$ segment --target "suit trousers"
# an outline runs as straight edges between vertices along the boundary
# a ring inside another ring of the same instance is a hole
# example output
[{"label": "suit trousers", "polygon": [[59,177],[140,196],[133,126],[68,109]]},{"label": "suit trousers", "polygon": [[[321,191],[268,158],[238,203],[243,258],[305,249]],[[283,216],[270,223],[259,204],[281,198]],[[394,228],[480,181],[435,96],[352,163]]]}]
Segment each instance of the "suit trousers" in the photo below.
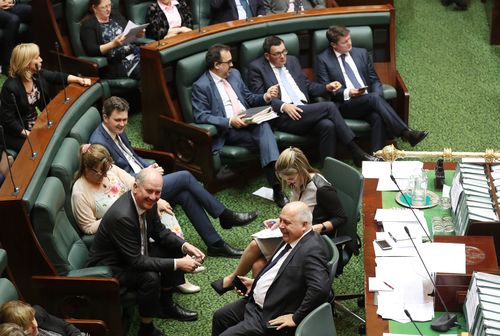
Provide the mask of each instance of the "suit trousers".
[{"label": "suit trousers", "polygon": [[331,102],[320,102],[311,104],[297,106],[303,110],[302,117],[298,120],[293,120],[286,113],[282,113],[280,117],[274,121],[274,127],[279,130],[299,135],[312,134],[318,134],[320,139],[320,163],[328,156],[335,157],[336,147],[336,141],[337,135],[343,144],[349,144],[355,137],[354,133],[345,122],[336,105]]},{"label": "suit trousers", "polygon": [[244,147],[253,152],[259,152],[260,156],[261,166],[265,167],[270,163],[276,161],[279,155],[278,147],[272,130],[270,126],[267,122],[257,125],[250,125],[246,127],[237,129],[235,128],[229,128],[226,135],[225,143],[229,145],[236,145]]},{"label": "suit trousers", "polygon": [[[161,310],[163,305],[169,302],[160,302],[160,295],[163,288],[172,288],[185,282],[183,272],[179,270],[175,270],[161,272],[151,271],[140,271],[133,269],[115,269],[115,275],[119,282],[122,293],[126,292],[137,292],[137,301],[140,317],[158,317],[162,319],[163,315]],[[150,244],[149,250],[152,257],[169,258],[180,258],[184,256],[181,251],[171,251],[167,248],[159,246],[155,244]]]},{"label": "suit trousers", "polygon": [[371,151],[373,152],[383,148],[388,137],[398,137],[408,127],[400,118],[389,103],[380,95],[373,93],[369,93],[359,97],[351,98],[350,100],[342,102],[339,107],[342,114],[345,118],[358,119],[363,119],[370,123],[372,129],[371,136]]},{"label": "suit trousers", "polygon": [[[29,23],[31,20],[32,9],[30,5],[22,3],[18,3],[8,10],[0,10],[0,27],[3,31],[3,35],[1,40],[0,65],[4,66],[8,66],[10,62],[10,57],[13,49],[18,42],[18,37],[17,35],[19,27],[22,22]],[[5,72],[8,69],[1,69]]]},{"label": "suit trousers", "polygon": [[207,246],[209,246],[222,239],[213,226],[208,217],[205,210],[213,217],[216,218],[220,216],[226,207],[203,187],[194,177],[189,171],[180,171],[163,176],[162,198],[173,205],[180,204],[187,216],[194,227]]}]

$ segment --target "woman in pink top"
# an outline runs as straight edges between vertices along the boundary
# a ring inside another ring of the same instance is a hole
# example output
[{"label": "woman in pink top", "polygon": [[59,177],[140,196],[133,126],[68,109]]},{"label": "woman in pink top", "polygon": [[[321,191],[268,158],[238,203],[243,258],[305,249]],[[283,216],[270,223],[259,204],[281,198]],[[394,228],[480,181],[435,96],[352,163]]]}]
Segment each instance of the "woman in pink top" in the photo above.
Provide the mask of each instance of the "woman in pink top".
[{"label": "woman in pink top", "polygon": [[146,21],[149,25],[146,30],[146,37],[156,40],[160,40],[166,38],[185,32],[191,31],[192,25],[192,14],[190,6],[187,4],[186,0],[158,0],[150,5],[146,17]]}]

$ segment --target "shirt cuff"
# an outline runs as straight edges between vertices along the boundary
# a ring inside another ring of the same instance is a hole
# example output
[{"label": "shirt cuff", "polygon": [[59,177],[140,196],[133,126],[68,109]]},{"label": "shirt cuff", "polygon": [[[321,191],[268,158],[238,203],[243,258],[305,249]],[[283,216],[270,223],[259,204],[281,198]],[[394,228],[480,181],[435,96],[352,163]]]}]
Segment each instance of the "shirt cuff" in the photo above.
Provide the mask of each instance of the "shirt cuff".
[{"label": "shirt cuff", "polygon": [[344,97],[344,101],[346,101],[350,100],[349,91],[349,89],[345,88],[347,89],[344,89],[343,93]]}]

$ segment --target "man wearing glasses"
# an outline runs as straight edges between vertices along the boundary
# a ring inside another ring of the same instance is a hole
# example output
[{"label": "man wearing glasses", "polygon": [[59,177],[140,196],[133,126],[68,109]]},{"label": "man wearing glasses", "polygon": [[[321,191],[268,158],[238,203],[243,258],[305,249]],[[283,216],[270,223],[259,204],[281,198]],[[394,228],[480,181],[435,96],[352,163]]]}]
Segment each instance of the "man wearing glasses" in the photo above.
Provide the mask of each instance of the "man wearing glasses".
[{"label": "man wearing glasses", "polygon": [[342,86],[338,81],[322,84],[310,81],[305,75],[297,58],[288,54],[284,41],[276,36],[269,36],[263,42],[264,55],[250,63],[248,77],[249,86],[252,91],[260,93],[278,84],[279,88],[279,95],[273,98],[271,103],[274,111],[281,112],[280,117],[274,121],[273,126],[279,130],[295,134],[302,135],[313,133],[319,135],[320,143],[319,149],[321,164],[326,156],[335,157],[336,143],[336,137],[348,147],[352,154],[354,163],[360,167],[362,161],[376,161],[377,159],[363,151],[354,141],[355,133],[348,127],[335,104],[330,102],[311,103],[311,97],[317,97],[338,91]]},{"label": "man wearing glasses", "polygon": [[228,46],[218,44],[209,48],[206,55],[206,63],[207,69],[193,85],[192,90],[192,100],[194,119],[196,123],[213,124],[217,129],[218,133],[213,139],[213,151],[218,152],[224,144],[242,146],[260,154],[260,161],[268,181],[274,192],[274,201],[279,207],[283,207],[287,202],[275,173],[274,165],[279,155],[278,147],[272,130],[267,122],[259,124],[249,124],[244,121],[245,112],[248,108],[266,105],[277,95],[277,86],[271,86],[262,94],[253,94],[244,83],[238,70],[232,68],[232,55]]}]

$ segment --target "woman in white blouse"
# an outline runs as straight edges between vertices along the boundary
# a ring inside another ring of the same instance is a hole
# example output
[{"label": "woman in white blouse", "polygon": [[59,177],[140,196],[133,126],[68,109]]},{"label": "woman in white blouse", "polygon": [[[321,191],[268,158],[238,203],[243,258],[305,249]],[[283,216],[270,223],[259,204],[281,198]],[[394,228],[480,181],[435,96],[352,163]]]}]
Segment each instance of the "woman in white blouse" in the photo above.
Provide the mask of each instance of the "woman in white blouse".
[{"label": "woman in white blouse", "polygon": [[150,24],[146,29],[146,37],[156,40],[160,40],[166,38],[185,32],[191,31],[192,25],[192,14],[191,9],[185,0],[157,0],[151,4],[146,15],[146,22]]}]

